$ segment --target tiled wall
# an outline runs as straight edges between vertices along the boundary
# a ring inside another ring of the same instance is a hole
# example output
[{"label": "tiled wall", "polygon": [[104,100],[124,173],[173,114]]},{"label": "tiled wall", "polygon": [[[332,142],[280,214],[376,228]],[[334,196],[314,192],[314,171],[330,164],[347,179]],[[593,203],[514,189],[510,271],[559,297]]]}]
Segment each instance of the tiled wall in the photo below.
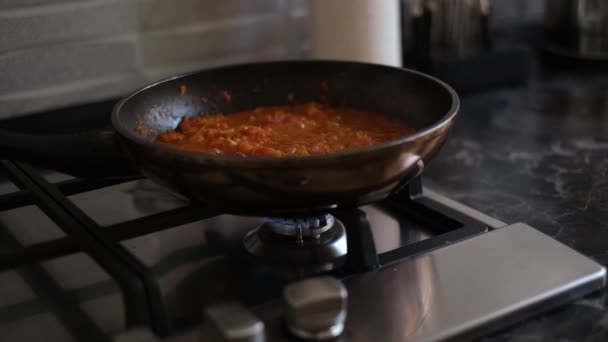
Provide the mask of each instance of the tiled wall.
[{"label": "tiled wall", "polygon": [[[270,59],[307,57],[308,53],[307,0],[0,0],[0,119],[60,107],[123,95],[139,86],[171,74],[223,64]],[[510,27],[518,22],[540,20],[543,0],[494,0],[494,28]]]},{"label": "tiled wall", "polygon": [[0,119],[38,111],[122,95],[144,84],[171,74],[223,64],[270,59],[303,57],[307,55],[306,0],[0,0]]}]

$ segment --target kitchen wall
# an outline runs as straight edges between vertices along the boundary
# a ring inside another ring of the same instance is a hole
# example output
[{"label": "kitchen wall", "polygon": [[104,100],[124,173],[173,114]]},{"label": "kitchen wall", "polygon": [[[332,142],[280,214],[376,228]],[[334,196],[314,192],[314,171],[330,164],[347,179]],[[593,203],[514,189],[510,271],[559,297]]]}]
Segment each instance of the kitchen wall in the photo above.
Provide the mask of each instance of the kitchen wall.
[{"label": "kitchen wall", "polygon": [[137,87],[171,74],[223,64],[283,58],[299,58],[307,56],[307,9],[306,0],[19,0],[0,0],[0,119],[60,107],[123,95]]},{"label": "kitchen wall", "polygon": [[[65,106],[120,96],[142,85],[175,73],[230,63],[286,58],[302,58],[308,56],[307,0],[0,0],[0,119]],[[542,0],[495,0],[494,28],[502,32],[518,23],[539,21],[542,13]]]}]

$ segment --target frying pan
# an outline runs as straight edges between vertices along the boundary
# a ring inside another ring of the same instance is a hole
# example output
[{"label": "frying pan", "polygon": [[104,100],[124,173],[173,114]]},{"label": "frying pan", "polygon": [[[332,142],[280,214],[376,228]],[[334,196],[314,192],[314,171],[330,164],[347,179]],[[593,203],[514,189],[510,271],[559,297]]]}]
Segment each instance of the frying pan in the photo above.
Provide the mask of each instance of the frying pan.
[{"label": "frying pan", "polygon": [[[296,216],[327,212],[337,208],[354,207],[380,200],[399,190],[422,171],[443,145],[459,109],[459,97],[448,85],[430,76],[411,70],[365,63],[330,61],[287,61],[233,65],[190,73],[169,78],[139,89],[117,103],[111,115],[114,132],[92,132],[63,136],[38,136],[7,132],[0,132],[0,156],[54,169],[80,177],[121,176],[139,173],[195,201],[218,208],[227,213],[263,216]],[[416,133],[397,140],[368,147],[306,156],[264,157],[247,157],[188,151],[153,143],[153,139],[159,133],[175,128],[183,117],[220,112],[227,113],[269,105],[289,105],[288,96],[296,103],[311,101],[326,101],[331,105],[347,105],[364,110],[381,112],[401,118],[409,125],[417,129]]]}]

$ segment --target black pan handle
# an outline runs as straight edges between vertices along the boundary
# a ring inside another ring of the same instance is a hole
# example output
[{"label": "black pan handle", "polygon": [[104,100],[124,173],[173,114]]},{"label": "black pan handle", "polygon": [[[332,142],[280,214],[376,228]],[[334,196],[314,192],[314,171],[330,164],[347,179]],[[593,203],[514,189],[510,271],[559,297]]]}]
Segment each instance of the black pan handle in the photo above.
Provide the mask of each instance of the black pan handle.
[{"label": "black pan handle", "polygon": [[0,130],[0,158],[26,162],[33,165],[63,172],[74,176],[87,178],[132,176],[138,175],[131,163],[122,152],[114,132],[110,131],[95,131],[65,135],[34,135],[3,130]]}]

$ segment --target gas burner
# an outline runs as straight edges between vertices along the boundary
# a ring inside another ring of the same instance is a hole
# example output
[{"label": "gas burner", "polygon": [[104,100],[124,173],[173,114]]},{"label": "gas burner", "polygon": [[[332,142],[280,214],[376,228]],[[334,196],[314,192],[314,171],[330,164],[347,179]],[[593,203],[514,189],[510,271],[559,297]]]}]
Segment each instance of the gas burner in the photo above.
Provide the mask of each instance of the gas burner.
[{"label": "gas burner", "polygon": [[321,234],[327,231],[333,227],[335,223],[334,217],[329,214],[317,216],[317,217],[297,219],[281,218],[274,218],[268,219],[265,225],[267,225],[269,229],[275,233],[286,236],[296,237],[296,242],[298,243],[302,242],[304,238],[308,238],[319,239]]},{"label": "gas burner", "polygon": [[333,269],[341,264],[347,252],[346,232],[343,224],[331,215],[328,214],[310,218],[286,219],[270,219],[254,230],[246,234],[243,240],[245,249],[258,259],[271,265],[278,266],[313,269],[319,272],[328,271]]}]

